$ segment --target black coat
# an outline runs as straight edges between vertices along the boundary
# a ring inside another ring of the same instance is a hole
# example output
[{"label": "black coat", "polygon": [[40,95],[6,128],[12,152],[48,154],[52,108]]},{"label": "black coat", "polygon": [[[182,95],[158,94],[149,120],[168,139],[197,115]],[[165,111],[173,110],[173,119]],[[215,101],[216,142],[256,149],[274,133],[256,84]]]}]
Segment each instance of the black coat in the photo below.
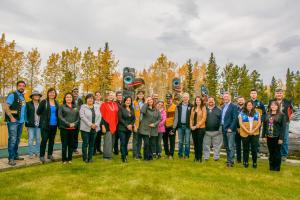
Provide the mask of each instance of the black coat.
[{"label": "black coat", "polygon": [[129,125],[132,125],[134,128],[135,118],[135,114],[133,108],[130,109],[130,112],[128,112],[128,110],[122,106],[119,107],[118,116],[118,131],[127,132],[132,132],[127,129],[128,124]]},{"label": "black coat", "polygon": [[[49,129],[50,125],[50,113],[51,115],[50,105],[49,101],[45,99],[41,101],[38,108],[37,113],[40,117],[40,127],[43,129]],[[59,105],[57,101],[55,100],[56,112],[56,116],[58,120],[58,113]]]},{"label": "black coat", "polygon": [[78,129],[79,127],[80,118],[79,117],[79,109],[74,104],[71,108],[65,104],[64,104],[59,107],[58,115],[59,123],[59,128],[62,129],[70,128],[70,124],[73,123],[75,124],[75,128]]},{"label": "black coat", "polygon": [[29,101],[31,102],[27,102],[26,105],[26,111],[25,116],[26,114],[26,119],[25,126],[28,127],[36,127],[35,122],[35,114],[36,112],[33,101]]},{"label": "black coat", "polygon": [[[273,115],[273,131],[272,136],[275,137],[279,137],[279,139],[283,140],[285,132],[286,126],[286,118],[284,114],[282,113],[281,113],[276,116]],[[271,116],[271,115],[268,114],[266,117],[266,118],[264,121],[263,131],[262,136],[263,138],[266,137],[270,136],[269,125],[269,120]]]}]

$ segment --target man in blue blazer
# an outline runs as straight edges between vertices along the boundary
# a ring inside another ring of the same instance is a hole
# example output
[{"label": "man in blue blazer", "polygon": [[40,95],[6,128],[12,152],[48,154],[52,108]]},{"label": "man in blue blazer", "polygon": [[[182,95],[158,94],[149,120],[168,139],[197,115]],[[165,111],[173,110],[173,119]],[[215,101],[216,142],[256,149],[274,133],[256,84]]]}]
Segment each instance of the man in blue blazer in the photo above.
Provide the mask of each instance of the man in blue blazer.
[{"label": "man in blue blazer", "polygon": [[227,166],[229,167],[233,167],[234,163],[235,149],[235,136],[237,129],[237,117],[238,113],[237,110],[238,110],[236,105],[234,105],[231,101],[231,96],[229,92],[224,92],[223,97],[223,101],[224,105],[222,107],[222,115],[221,122],[223,135],[224,145],[226,149],[227,157]]}]

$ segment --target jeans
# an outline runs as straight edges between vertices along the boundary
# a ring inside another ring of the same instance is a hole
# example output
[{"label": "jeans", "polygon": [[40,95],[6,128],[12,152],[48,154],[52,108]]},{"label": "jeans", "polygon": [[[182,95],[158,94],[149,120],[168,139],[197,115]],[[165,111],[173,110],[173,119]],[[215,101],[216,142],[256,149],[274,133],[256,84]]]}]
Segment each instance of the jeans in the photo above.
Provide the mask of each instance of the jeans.
[{"label": "jeans", "polygon": [[134,132],[133,135],[132,146],[133,156],[134,158],[138,158],[141,157],[141,151],[142,141],[142,137],[140,133],[136,132]]},{"label": "jeans", "polygon": [[158,136],[155,136],[155,141],[152,145],[152,153],[157,155],[161,155],[162,150],[162,146],[161,144],[162,138],[165,133],[158,133]]},{"label": "jeans", "polygon": [[206,131],[204,138],[204,148],[203,146],[204,152],[204,159],[207,160],[209,159],[210,153],[210,149],[211,145],[213,146],[214,150],[214,160],[218,160],[220,156],[220,152],[223,142],[223,136],[221,132],[219,131]]},{"label": "jeans", "polygon": [[72,130],[60,129],[61,140],[62,146],[62,160],[63,162],[68,161],[72,161],[73,148],[74,140],[74,134],[79,131],[77,130]]},{"label": "jeans", "polygon": [[200,161],[202,161],[203,144],[203,140],[205,133],[205,129],[203,128],[198,128],[196,129],[191,131],[192,133],[193,142],[194,146],[195,158],[195,160]]},{"label": "jeans", "polygon": [[47,144],[48,141],[48,156],[51,156],[53,152],[53,150],[54,142],[57,130],[57,126],[49,126],[49,128],[47,129],[41,129],[41,139],[42,137],[40,148],[40,157],[44,157],[45,156],[45,152]]},{"label": "jeans", "polygon": [[125,158],[128,154],[128,145],[129,139],[131,135],[131,132],[128,132],[122,131],[120,132],[119,133],[120,140],[121,146],[121,154],[122,158]]},{"label": "jeans", "polygon": [[[40,151],[40,137],[41,139],[40,132],[40,128],[36,127],[28,127],[28,146],[29,152],[28,152],[31,157],[34,154],[38,155]],[[35,141],[35,146],[34,143],[34,139]]]},{"label": "jeans", "polygon": [[183,157],[183,151],[185,157],[189,157],[190,151],[190,127],[189,129],[186,125],[182,125],[179,129],[178,127],[179,141],[179,150],[178,154],[179,158]]},{"label": "jeans", "polygon": [[95,132],[89,132],[81,131],[81,136],[83,141],[82,146],[82,155],[83,161],[88,161],[92,160],[93,155],[94,151],[95,142],[96,134],[99,134]]},{"label": "jeans", "polygon": [[173,129],[172,127],[167,127],[166,129],[166,133],[163,134],[163,140],[165,155],[168,156],[172,156],[172,157],[174,156],[175,144],[176,133],[175,132],[172,136],[170,133]]},{"label": "jeans", "polygon": [[248,164],[249,156],[249,152],[251,146],[251,148],[252,162],[256,164],[257,162],[257,148],[259,141],[259,135],[252,135],[244,138],[242,138],[243,146],[243,162]]},{"label": "jeans", "polygon": [[289,123],[286,123],[286,128],[284,133],[283,144],[281,146],[281,155],[282,157],[286,157],[288,156],[288,152],[289,136]]},{"label": "jeans", "polygon": [[227,157],[227,162],[230,163],[234,163],[235,151],[235,136],[236,132],[232,132],[230,133],[223,129],[223,135],[224,145],[226,149]]},{"label": "jeans", "polygon": [[242,155],[241,157],[242,153],[242,139],[239,133],[237,132],[235,136],[235,140],[236,156],[238,158],[236,158],[239,163],[242,159]]},{"label": "jeans", "polygon": [[279,138],[277,137],[273,138],[267,138],[267,144],[269,152],[269,166],[271,171],[280,171],[281,163],[281,153],[280,148],[281,150],[282,145],[278,144],[278,142]]},{"label": "jeans", "polygon": [[9,154],[8,158],[9,160],[13,160],[18,157],[18,148],[20,141],[21,136],[23,128],[23,123],[13,122],[9,122],[7,123],[8,131],[8,136],[9,134],[8,141],[8,154]]}]

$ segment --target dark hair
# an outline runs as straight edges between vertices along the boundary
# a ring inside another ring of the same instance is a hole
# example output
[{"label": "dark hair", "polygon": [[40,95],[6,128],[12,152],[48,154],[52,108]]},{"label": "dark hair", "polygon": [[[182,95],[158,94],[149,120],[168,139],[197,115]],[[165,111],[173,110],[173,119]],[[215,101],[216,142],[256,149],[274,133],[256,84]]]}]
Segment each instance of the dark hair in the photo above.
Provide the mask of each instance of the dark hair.
[{"label": "dark hair", "polygon": [[130,103],[129,107],[131,110],[133,101],[132,97],[128,96],[127,96],[125,97],[124,97],[122,106],[125,108],[126,108],[125,101],[126,103],[127,99],[130,99],[131,101],[131,105]]},{"label": "dark hair", "polygon": [[237,99],[244,98],[242,99],[246,99],[242,96],[238,96]]},{"label": "dark hair", "polygon": [[53,99],[56,99],[57,95],[57,91],[53,88],[49,88],[47,92],[47,98],[49,101],[49,93],[53,91],[55,92],[55,98]]},{"label": "dark hair", "polygon": [[252,92],[254,91],[257,92],[257,89],[253,88],[249,91]]},{"label": "dark hair", "polygon": [[203,101],[201,97],[202,96],[196,96],[194,102],[194,109],[198,108],[197,107],[196,101],[199,97],[201,104],[200,102],[200,107],[201,109],[205,106]]},{"label": "dark hair", "polygon": [[117,91],[116,94],[116,96],[121,95],[122,95],[122,91]]},{"label": "dark hair", "polygon": [[85,102],[87,102],[87,99],[92,98],[93,98],[93,100],[95,100],[94,97],[95,96],[91,93],[90,93],[86,95],[85,98]]},{"label": "dark hair", "polygon": [[17,85],[16,83],[17,87],[20,83],[23,83],[26,87],[26,85],[25,81],[21,80],[17,81]]},{"label": "dark hair", "polygon": [[275,104],[278,108],[276,112],[276,114],[277,116],[280,112],[281,114],[280,107],[280,106],[278,102],[274,100],[272,100],[269,105],[268,110],[269,114],[273,113],[272,112],[271,107],[272,104]]},{"label": "dark hair", "polygon": [[79,91],[80,90],[76,87],[72,89],[72,92],[76,91],[75,90]]},{"label": "dark hair", "polygon": [[[145,100],[145,93],[142,91],[138,91],[137,94],[138,96],[139,93],[143,93],[144,96],[142,100],[144,104]],[[137,102],[139,99],[137,95],[136,99]]]},{"label": "dark hair", "polygon": [[100,91],[96,91],[95,94],[95,96],[98,92],[101,96],[101,92]]},{"label": "dark hair", "polygon": [[71,95],[72,99],[72,104],[75,104],[75,101],[72,93],[71,92],[67,92],[64,96],[63,100],[63,104],[66,104],[66,97],[67,95]]},{"label": "dark hair", "polygon": [[[256,111],[254,105],[254,104],[251,100],[247,100],[249,101],[246,101],[244,105],[242,113],[243,112],[245,114],[246,114],[251,117],[253,117]],[[247,107],[248,103],[251,103],[253,107],[250,112],[248,111]]]},{"label": "dark hair", "polygon": [[215,98],[213,96],[209,96],[208,95],[207,100],[211,98],[215,101]]}]

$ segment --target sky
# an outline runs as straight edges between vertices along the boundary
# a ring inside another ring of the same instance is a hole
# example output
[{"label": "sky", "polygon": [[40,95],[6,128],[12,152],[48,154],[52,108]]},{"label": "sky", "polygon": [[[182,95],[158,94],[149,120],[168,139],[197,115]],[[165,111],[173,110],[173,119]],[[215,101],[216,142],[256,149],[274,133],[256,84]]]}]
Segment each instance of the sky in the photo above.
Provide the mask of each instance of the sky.
[{"label": "sky", "polygon": [[75,46],[84,51],[90,45],[95,52],[98,48],[104,47],[105,42],[109,42],[110,46],[119,62],[119,71],[128,66],[142,69],[150,66],[162,52],[171,60],[181,65],[190,58],[194,61],[207,62],[212,51],[215,55],[217,64],[221,67],[230,62],[239,65],[246,64],[250,70],[259,70],[265,83],[269,83],[272,76],[285,80],[286,69],[300,70],[299,60],[300,56],[300,1],[294,0],[212,0],[208,1],[199,0],[98,0],[0,0],[0,32],[5,32],[7,40],[16,40],[19,49],[25,51],[37,47],[42,55],[43,65],[51,53],[73,48]]}]

